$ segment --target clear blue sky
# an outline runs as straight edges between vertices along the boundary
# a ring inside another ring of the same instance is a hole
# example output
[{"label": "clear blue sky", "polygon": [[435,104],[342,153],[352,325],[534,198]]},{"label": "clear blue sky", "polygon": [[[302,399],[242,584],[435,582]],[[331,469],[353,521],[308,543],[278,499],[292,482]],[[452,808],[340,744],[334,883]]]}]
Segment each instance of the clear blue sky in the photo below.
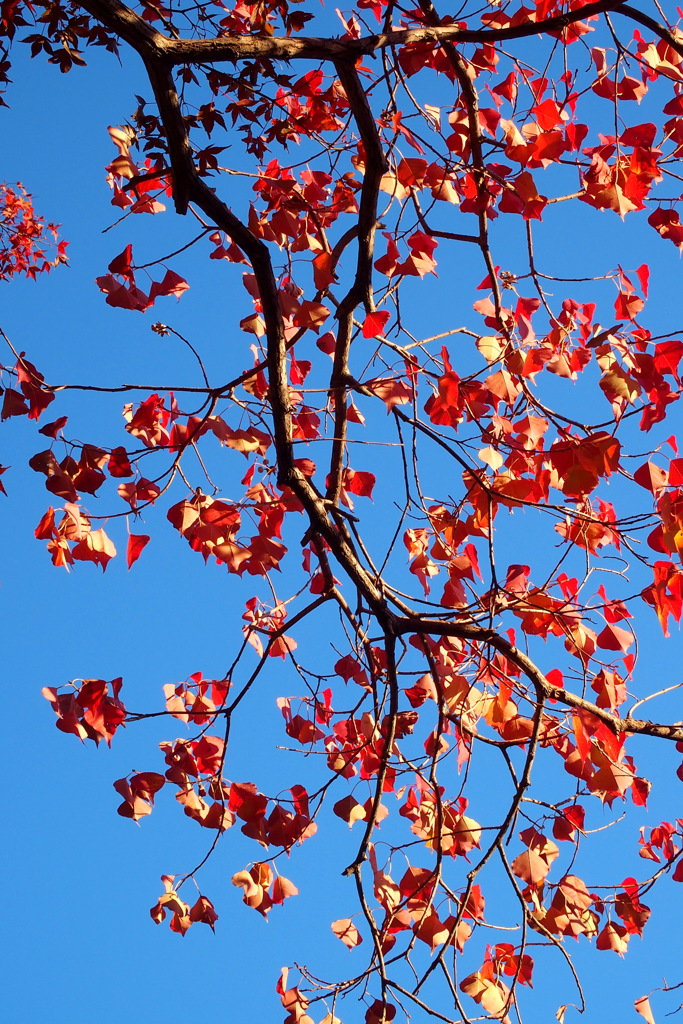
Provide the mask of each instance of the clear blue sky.
[{"label": "clear blue sky", "polygon": [[[253,848],[234,828],[202,875],[202,887],[221,913],[216,936],[198,925],[183,939],[153,924],[146,913],[161,891],[159,874],[185,872],[207,848],[207,834],[186,821],[168,794],[139,828],[115,814],[118,799],[110,783],[133,770],[160,770],[158,725],[144,723],[117,735],[111,752],[60,734],[39,689],[76,678],[124,676],[130,707],[145,712],[160,708],[162,686],[196,672],[222,677],[238,638],[246,591],[234,577],[202,563],[165,525],[165,506],[147,517],[154,540],[130,575],[121,556],[103,574],[92,565],[79,565],[69,574],[54,568],[32,531],[49,502],[42,479],[25,465],[37,448],[37,436],[24,419],[13,419],[0,430],[0,464],[13,467],[3,478],[10,495],[0,503],[0,605],[4,627],[3,686],[5,717],[5,885],[3,999],[10,1020],[59,1024],[96,1018],[102,1024],[148,1024],[190,1014],[206,1019],[282,1019],[273,989],[281,965],[305,962],[325,976],[353,972],[364,949],[348,955],[329,930],[329,921],[356,911],[351,881],[339,877],[357,840],[340,825],[297,851],[283,871],[298,884],[302,894],[271,913],[268,924],[243,905],[229,878],[253,859]],[[25,183],[45,217],[62,223],[72,264],[41,280],[0,285],[0,325],[50,381],[105,383],[179,381],[196,373],[183,349],[148,330],[154,319],[164,319],[205,351],[215,371],[247,367],[243,334],[236,338],[232,302],[244,307],[242,288],[226,284],[226,270],[207,260],[207,247],[174,263],[193,286],[178,304],[167,298],[145,316],[107,308],[93,281],[129,240],[151,258],[186,242],[192,227],[170,215],[132,220],[102,235],[117,213],[109,205],[103,169],[113,155],[105,126],[125,120],[142,85],[135,63],[93,54],[91,68],[64,76],[41,63],[17,59],[9,110],[0,111],[4,142],[0,178]],[[632,1001],[662,981],[679,981],[680,887],[666,881],[647,901],[656,910],[643,943],[634,938],[626,960],[577,945],[577,965],[585,978],[589,1022],[634,1019]],[[681,265],[676,251],[642,223],[579,209],[571,240],[561,231],[545,243],[545,258],[593,258],[595,221],[602,238],[626,268],[648,261],[654,274],[648,324],[661,331],[680,327]],[[263,690],[241,724],[234,752],[240,780],[256,778],[264,791],[277,790],[282,766],[267,753],[284,737],[274,697],[299,691],[288,667],[274,661]],[[94,443],[126,443],[119,424],[121,399],[58,398],[54,414],[69,413],[72,436]],[[652,615],[642,614],[641,623],[643,690],[678,682],[680,643],[678,633],[664,646]],[[639,747],[635,756],[659,781],[643,823],[656,824],[677,806],[674,751]],[[559,1001],[574,999],[567,973],[556,957],[553,979],[539,980],[539,1000],[527,1010],[528,1020],[549,1020]],[[595,874],[604,860],[624,860],[624,874],[644,874],[632,829],[615,850],[610,832],[596,844]],[[479,268],[442,264],[468,297],[482,274]],[[436,333],[448,316],[442,307],[428,311]],[[122,554],[126,538],[120,524],[110,531]],[[363,1020],[349,1008],[341,1015],[345,1024]],[[288,779],[294,782],[299,763],[290,759]],[[321,644],[319,637],[303,634],[299,643]],[[681,718],[674,701],[667,706],[671,718]],[[223,289],[222,304],[213,304],[218,285]],[[534,539],[519,537],[521,551]]]}]

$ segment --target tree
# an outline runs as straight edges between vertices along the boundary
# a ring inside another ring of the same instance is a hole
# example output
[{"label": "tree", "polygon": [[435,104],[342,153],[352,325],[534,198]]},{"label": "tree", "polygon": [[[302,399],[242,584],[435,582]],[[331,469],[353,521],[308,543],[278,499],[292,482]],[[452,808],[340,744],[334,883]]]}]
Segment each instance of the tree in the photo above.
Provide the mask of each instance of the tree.
[{"label": "tree", "polygon": [[[243,605],[223,609],[231,667],[224,677],[165,682],[162,708],[131,712],[122,680],[82,679],[44,689],[61,730],[85,741],[116,743],[119,728],[155,719],[162,739],[147,768],[116,779],[120,815],[138,822],[170,793],[208,836],[205,861],[240,829],[254,853],[231,877],[245,904],[266,918],[298,891],[296,850],[317,842],[316,832],[350,829],[359,837],[350,862],[319,865],[320,874],[344,871],[357,904],[330,927],[355,956],[352,976],[325,981],[303,966],[295,983],[284,972],[276,986],[287,1022],[512,1019],[533,1005],[532,979],[563,964],[578,992],[560,998],[584,1006],[568,939],[624,955],[632,936],[647,935],[649,890],[683,881],[683,825],[675,817],[639,831],[651,787],[640,756],[682,779],[683,730],[668,690],[638,655],[637,635],[655,615],[664,637],[683,614],[683,467],[671,421],[681,390],[682,332],[668,310],[647,312],[650,266],[618,266],[619,222],[636,222],[642,250],[660,267],[683,247],[679,209],[683,124],[683,34],[655,4],[553,2],[468,4],[445,15],[427,0],[412,8],[384,0],[359,0],[354,10],[336,15],[287,3],[125,6],[114,0],[54,4],[2,4],[3,82],[9,82],[11,42],[79,76],[91,48],[137,53],[151,89],[124,124],[111,127],[110,199],[126,231],[131,214],[160,215],[169,201],[192,226],[182,247],[142,263],[127,243],[96,280],[104,302],[131,317],[201,284],[201,260],[219,260],[226,280],[247,292],[206,294],[240,326],[217,368],[212,348],[158,320],[151,331],[187,347],[201,376],[169,387],[62,383],[46,379],[28,341],[2,335],[13,356],[5,367],[2,417],[36,420],[42,447],[29,461],[51,495],[34,533],[58,569],[86,561],[106,570],[127,522],[127,564],[132,570],[148,544],[182,545],[241,581]],[[50,270],[67,259],[56,229],[37,216],[23,185],[0,188],[0,279]],[[279,716],[282,739],[282,789],[267,793],[230,758],[234,733],[254,713]],[[188,895],[204,864],[180,877],[166,876],[151,918],[181,934],[200,922],[213,928],[229,893]],[[125,434],[113,423],[86,441],[69,433],[68,413],[83,393],[123,393]],[[642,869],[625,875],[591,859],[591,847],[606,820]],[[280,664],[295,686],[265,710],[257,695]],[[170,526],[152,537],[142,530],[153,508],[163,507]],[[433,337],[424,332],[436,307],[443,327]],[[194,252],[190,283],[177,269]],[[653,1021],[645,995],[635,1009]]]}]

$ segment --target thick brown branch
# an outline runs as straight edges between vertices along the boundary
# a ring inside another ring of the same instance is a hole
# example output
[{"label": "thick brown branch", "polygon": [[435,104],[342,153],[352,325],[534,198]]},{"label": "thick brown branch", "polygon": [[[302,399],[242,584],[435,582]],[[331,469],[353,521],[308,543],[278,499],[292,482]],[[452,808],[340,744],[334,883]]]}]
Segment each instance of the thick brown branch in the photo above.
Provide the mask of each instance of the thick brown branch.
[{"label": "thick brown branch", "polygon": [[158,34],[151,38],[144,22],[115,0],[90,0],[82,6],[122,35],[143,59],[153,88],[166,138],[173,175],[173,191],[176,210],[184,214],[190,201],[240,246],[250,261],[257,281],[267,330],[268,362],[273,369],[270,380],[270,398],[274,419],[274,437],[278,463],[284,473],[293,465],[291,446],[291,413],[289,391],[285,371],[286,347],[277,286],[268,249],[226,205],[204,181],[197,171],[171,71],[171,65],[164,57],[165,44],[160,44]]},{"label": "thick brown branch", "polygon": [[386,155],[377,128],[375,119],[357,71],[340,61],[336,69],[345,92],[362,140],[365,156],[365,166],[358,218],[358,257],[355,281],[350,291],[340,305],[346,313],[361,300],[368,309],[372,309],[372,264],[377,217],[377,201],[382,177],[387,168]]},{"label": "thick brown branch", "polygon": [[[344,39],[317,37],[264,37],[248,35],[238,35],[209,39],[171,39],[152,28],[130,9],[116,0],[86,0],[80,5],[139,52],[165,59],[171,65],[266,59],[293,60],[301,59],[354,62],[359,58],[392,47],[424,42],[493,43],[559,31],[578,21],[607,12],[619,11],[659,33],[668,31],[645,15],[617,0],[598,0],[566,13],[540,21],[501,28],[468,29],[453,25],[394,30],[356,39]],[[671,36],[667,32],[667,40],[681,53]]]},{"label": "thick brown branch", "polygon": [[456,25],[394,30],[356,39],[343,39],[316,37],[288,38],[278,37],[232,36],[218,39],[165,41],[163,45],[166,56],[175,64],[258,59],[351,61],[393,47],[425,42],[442,43],[446,41],[483,44],[528,37],[561,30],[578,21],[602,13],[619,10],[623,5],[619,0],[598,0],[566,13],[541,21],[501,28],[462,29]]},{"label": "thick brown branch", "polygon": [[382,176],[387,167],[385,154],[374,117],[356,69],[343,62],[338,62],[336,69],[345,92],[363,144],[365,165],[357,225],[358,251],[354,282],[336,310],[339,326],[330,386],[330,397],[334,405],[335,428],[327,493],[328,499],[336,504],[340,496],[346,441],[347,420],[346,397],[349,370],[348,363],[353,327],[353,312],[359,302],[363,302],[367,311],[374,309],[372,282],[374,244],[377,216],[377,202]]},{"label": "thick brown branch", "polygon": [[172,41],[152,27],[128,7],[116,0],[86,0],[80,6],[127,43],[142,56],[158,57],[162,56],[166,47]]}]

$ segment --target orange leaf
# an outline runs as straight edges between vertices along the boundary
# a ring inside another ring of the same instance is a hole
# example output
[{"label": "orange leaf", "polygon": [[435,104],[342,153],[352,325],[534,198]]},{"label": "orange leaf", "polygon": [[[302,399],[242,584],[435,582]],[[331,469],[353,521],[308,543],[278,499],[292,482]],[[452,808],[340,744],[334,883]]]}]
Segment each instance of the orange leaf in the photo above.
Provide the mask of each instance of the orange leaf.
[{"label": "orange leaf", "polygon": [[510,989],[500,981],[487,978],[482,971],[478,971],[464,979],[460,986],[461,990],[472,998],[491,1016],[508,1022],[507,1010],[510,1003]]},{"label": "orange leaf", "polygon": [[646,1020],[647,1024],[656,1024],[650,1007],[649,999],[646,995],[635,1000],[634,1007],[637,1013],[641,1015]]},{"label": "orange leaf", "polygon": [[332,922],[331,927],[335,935],[346,945],[349,950],[362,943],[362,937],[350,919],[342,919]]},{"label": "orange leaf", "polygon": [[288,879],[280,875],[275,878],[273,883],[271,897],[274,904],[281,904],[285,899],[299,894],[298,888]]},{"label": "orange leaf", "polygon": [[91,561],[101,566],[104,572],[108,563],[116,554],[115,547],[102,528],[86,534],[83,538],[71,551],[73,558],[85,561]]},{"label": "orange leaf", "polygon": [[366,820],[367,816],[365,807],[357,802],[353,796],[350,794],[337,802],[333,807],[333,812],[351,827],[357,820]]}]

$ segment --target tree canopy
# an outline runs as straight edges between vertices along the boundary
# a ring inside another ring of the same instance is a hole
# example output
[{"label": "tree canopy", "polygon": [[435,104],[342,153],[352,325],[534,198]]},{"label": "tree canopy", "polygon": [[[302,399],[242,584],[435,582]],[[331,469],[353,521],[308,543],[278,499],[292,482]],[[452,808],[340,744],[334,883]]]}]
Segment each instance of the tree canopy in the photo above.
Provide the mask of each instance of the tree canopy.
[{"label": "tree canopy", "polygon": [[[308,885],[321,893],[342,875],[344,898],[325,925],[352,954],[343,976],[299,960],[293,935],[272,984],[286,1024],[535,1019],[534,983],[552,976],[558,1021],[586,1008],[574,950],[627,956],[632,937],[648,938],[648,892],[683,882],[683,824],[675,817],[683,744],[676,680],[663,681],[652,658],[683,616],[683,458],[677,440],[683,334],[668,282],[683,246],[683,38],[673,6],[612,0],[467,0],[457,7],[364,0],[343,11],[296,2],[31,2],[0,2],[0,82],[11,105],[12,61],[44,60],[88,86],[88,62],[106,60],[121,98],[120,123],[109,126],[110,156],[102,199],[112,257],[96,276],[104,318],[186,355],[184,376],[160,360],[153,379],[103,380],[93,359],[86,379],[49,379],[40,342],[2,330],[2,420],[21,420],[34,450],[28,464],[49,493],[40,507],[24,500],[22,514],[57,572],[103,570],[124,551],[130,584],[155,545],[173,562],[187,553],[231,582],[223,606],[211,610],[224,633],[225,673],[159,680],[143,689],[121,679],[80,678],[76,648],[73,681],[50,680],[43,690],[61,732],[116,748],[122,731],[147,723],[147,764],[114,780],[121,816],[138,823],[174,797],[179,827],[205,830],[204,855],[181,874],[165,874],[151,918],[182,936],[199,925],[240,929],[240,912],[287,916],[290,900]],[[23,181],[0,184],[0,283],[11,302],[13,278],[65,274],[69,240],[32,199],[30,165]],[[268,736],[245,769],[237,737],[253,719],[269,719]],[[210,613],[180,588],[178,628],[190,630]],[[201,868],[220,857],[233,884],[204,892]],[[128,110],[130,56],[135,56],[146,91]],[[190,331],[173,325],[190,288],[198,304]],[[4,447],[0,486],[15,501],[13,453]],[[182,216],[182,243],[168,246],[163,221]],[[649,1024],[655,1020],[645,992],[634,1007]],[[647,811],[652,798],[669,809],[653,826]]]}]

